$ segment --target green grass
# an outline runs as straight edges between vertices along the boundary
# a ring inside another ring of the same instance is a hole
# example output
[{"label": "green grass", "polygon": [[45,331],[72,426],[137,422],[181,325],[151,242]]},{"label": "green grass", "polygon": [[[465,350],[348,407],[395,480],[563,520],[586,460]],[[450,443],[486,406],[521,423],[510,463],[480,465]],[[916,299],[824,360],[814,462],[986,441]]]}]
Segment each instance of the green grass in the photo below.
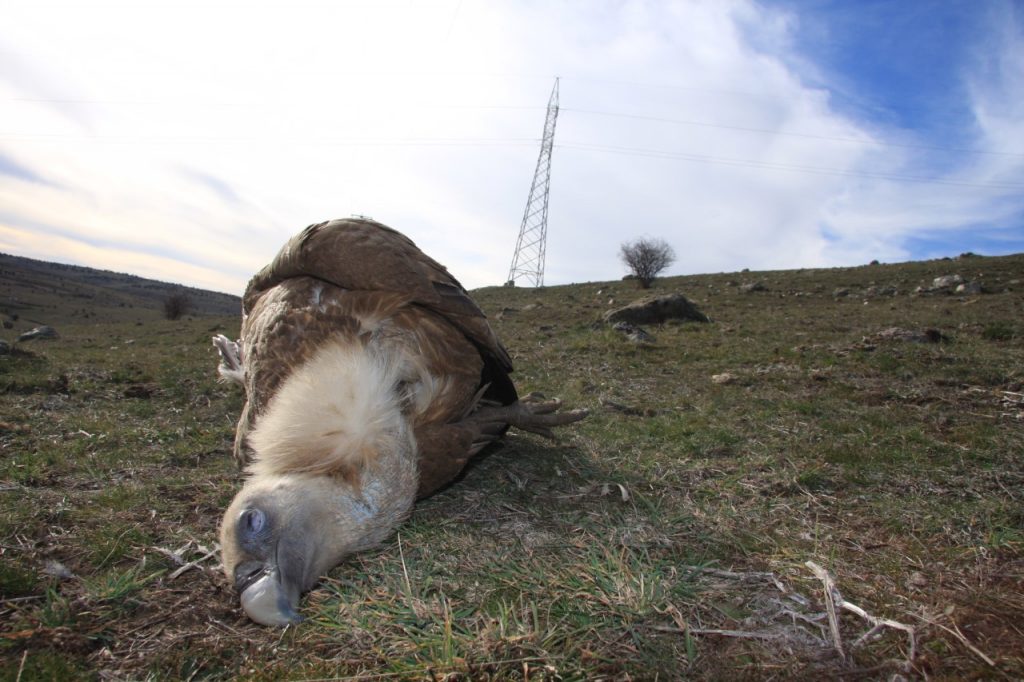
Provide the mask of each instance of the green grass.
[{"label": "green grass", "polygon": [[[888,630],[861,648],[851,645],[866,627],[848,613],[842,621],[848,664],[796,637],[794,627],[816,628],[779,612],[782,606],[806,615],[822,611],[821,585],[803,564],[811,560],[829,569],[844,597],[876,615],[915,625],[919,643],[910,676],[950,679],[1024,677],[1021,582],[1024,475],[1024,342],[1020,333],[1021,293],[1007,283],[1024,272],[1024,256],[824,270],[691,276],[659,281],[654,292],[684,292],[715,320],[712,324],[673,324],[649,328],[656,345],[641,348],[597,322],[612,297],[621,305],[641,295],[628,281],[530,289],[491,288],[473,292],[512,354],[521,392],[537,390],[593,412],[554,443],[515,433],[469,468],[462,480],[426,501],[382,548],[353,558],[334,570],[302,603],[307,622],[282,632],[248,623],[213,557],[182,573],[169,551],[195,562],[214,545],[219,517],[240,481],[230,454],[241,395],[215,379],[211,332],[237,333],[237,319],[212,317],[168,323],[128,307],[122,316],[60,319],[61,340],[31,344],[0,361],[0,679],[235,679],[329,678],[400,679],[681,679],[891,677],[906,652],[903,635]],[[915,286],[960,270],[993,293],[972,297],[909,295]],[[939,330],[948,340],[933,344],[882,339],[877,333],[891,327]],[[864,300],[863,291],[872,285],[897,287],[898,296]],[[728,282],[764,281],[769,291],[745,294]],[[947,631],[955,627],[996,665],[992,667]],[[785,637],[785,641],[709,634],[717,630]],[[781,595],[769,573],[807,606]],[[736,380],[720,385],[711,376],[729,372]],[[830,292],[841,286],[852,294],[836,301]]]}]

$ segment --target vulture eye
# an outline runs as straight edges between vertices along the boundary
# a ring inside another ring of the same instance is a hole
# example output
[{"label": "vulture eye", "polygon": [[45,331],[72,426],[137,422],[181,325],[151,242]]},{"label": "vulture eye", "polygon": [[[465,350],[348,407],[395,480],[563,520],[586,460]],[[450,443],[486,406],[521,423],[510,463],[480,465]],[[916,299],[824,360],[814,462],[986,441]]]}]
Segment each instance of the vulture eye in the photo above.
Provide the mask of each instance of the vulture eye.
[{"label": "vulture eye", "polygon": [[266,525],[266,515],[260,509],[251,509],[243,512],[240,520],[240,524],[245,534],[249,536],[257,535],[263,531]]}]

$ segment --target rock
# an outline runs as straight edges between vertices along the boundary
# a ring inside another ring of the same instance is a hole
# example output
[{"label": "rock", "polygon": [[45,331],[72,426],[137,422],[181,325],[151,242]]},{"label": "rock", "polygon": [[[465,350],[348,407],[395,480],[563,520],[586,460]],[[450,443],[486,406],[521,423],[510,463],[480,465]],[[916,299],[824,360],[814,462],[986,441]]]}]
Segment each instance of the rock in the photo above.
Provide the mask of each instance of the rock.
[{"label": "rock", "polygon": [[863,293],[864,297],[869,298],[888,297],[892,297],[898,294],[897,288],[892,286],[882,286],[874,285],[866,288]]},{"label": "rock", "polygon": [[507,316],[519,312],[518,308],[508,307],[506,306],[501,309],[494,317],[495,320],[503,320]]},{"label": "rock", "polygon": [[11,346],[8,342],[4,340],[0,340],[0,355],[8,355],[11,351]]},{"label": "rock", "polygon": [[635,325],[644,324],[661,324],[671,319],[689,320],[700,322],[710,322],[709,318],[705,315],[691,302],[679,293],[662,296],[649,297],[634,302],[626,306],[607,312],[604,316],[604,320],[609,323],[624,322]]},{"label": "rock", "polygon": [[939,331],[931,328],[920,331],[911,330],[895,327],[882,330],[871,336],[863,338],[865,343],[884,341],[898,341],[922,343],[938,343],[949,339]]},{"label": "rock", "polygon": [[749,293],[765,291],[769,289],[761,282],[755,282],[753,283],[748,283],[744,284],[739,287],[740,291],[744,293]]},{"label": "rock", "polygon": [[59,336],[55,329],[49,326],[44,325],[25,332],[18,337],[17,342],[40,339],[57,339]]},{"label": "rock", "polygon": [[966,295],[980,295],[982,292],[982,287],[980,283],[976,281],[966,282],[958,285],[955,290],[955,293]]},{"label": "rock", "polygon": [[964,283],[963,277],[957,274],[934,278],[931,289],[936,290],[951,288],[963,283]]},{"label": "rock", "polygon": [[833,297],[838,299],[839,298],[843,298],[848,297],[850,293],[849,289],[845,288],[838,288],[833,291]]},{"label": "rock", "polygon": [[46,561],[42,571],[44,575],[56,578],[59,580],[68,580],[74,578],[75,574],[69,569],[61,563],[51,559]]},{"label": "rock", "polygon": [[613,327],[613,329],[622,333],[626,334],[628,339],[639,345],[648,345],[656,342],[655,337],[647,332],[643,329],[627,322],[619,321]]},{"label": "rock", "polygon": [[735,383],[738,379],[737,375],[727,372],[725,372],[720,374],[712,375],[711,379],[713,383],[723,385]]},{"label": "rock", "polygon": [[950,293],[954,291],[961,294],[968,295],[976,295],[982,293],[982,288],[980,282],[967,282],[961,275],[956,274],[933,278],[931,287],[917,287],[914,291],[915,294],[925,294]]}]

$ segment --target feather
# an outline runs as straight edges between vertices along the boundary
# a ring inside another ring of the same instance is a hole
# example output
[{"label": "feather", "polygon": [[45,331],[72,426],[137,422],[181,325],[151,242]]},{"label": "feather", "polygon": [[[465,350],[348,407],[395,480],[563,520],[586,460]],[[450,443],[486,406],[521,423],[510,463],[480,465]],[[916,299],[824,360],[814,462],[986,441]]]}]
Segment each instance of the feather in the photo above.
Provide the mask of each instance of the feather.
[{"label": "feather", "polygon": [[455,426],[481,402],[511,404],[518,398],[509,376],[511,361],[478,307],[445,268],[419,251],[407,237],[378,223],[360,220],[341,220],[313,225],[289,241],[273,261],[250,280],[243,301],[244,317],[240,353],[244,359],[246,399],[236,432],[235,457],[254,475],[289,472],[324,473],[355,481],[396,431],[391,425],[396,410],[406,415],[421,469],[421,494],[437,489],[455,477],[472,454],[505,431],[501,427],[480,442]]},{"label": "feather", "polygon": [[354,481],[359,479],[361,473],[383,450],[396,450],[397,440],[411,438],[405,426],[396,388],[401,378],[400,366],[360,343],[331,342],[325,345],[307,362],[293,372],[279,389],[249,437],[256,454],[248,470],[255,476],[293,474],[331,475]]}]

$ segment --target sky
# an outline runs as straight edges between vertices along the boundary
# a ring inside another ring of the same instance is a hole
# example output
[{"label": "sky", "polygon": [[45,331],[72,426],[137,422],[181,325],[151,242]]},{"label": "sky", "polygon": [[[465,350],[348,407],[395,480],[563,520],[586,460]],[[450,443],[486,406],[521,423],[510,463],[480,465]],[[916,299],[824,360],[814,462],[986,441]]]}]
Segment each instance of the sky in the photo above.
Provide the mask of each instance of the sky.
[{"label": "sky", "polygon": [[552,161],[545,284],[617,279],[627,272],[617,256],[621,244],[644,236],[665,239],[678,256],[666,274],[856,265],[954,256],[966,251],[989,255],[1024,252],[1024,4],[1010,0],[713,0],[676,2],[635,0],[337,0],[333,1],[189,0],[0,0],[0,252],[85,265],[237,294],[289,237],[309,224],[358,214],[372,217],[405,233],[471,289],[506,281],[540,149],[546,106],[557,76],[560,102]]}]

